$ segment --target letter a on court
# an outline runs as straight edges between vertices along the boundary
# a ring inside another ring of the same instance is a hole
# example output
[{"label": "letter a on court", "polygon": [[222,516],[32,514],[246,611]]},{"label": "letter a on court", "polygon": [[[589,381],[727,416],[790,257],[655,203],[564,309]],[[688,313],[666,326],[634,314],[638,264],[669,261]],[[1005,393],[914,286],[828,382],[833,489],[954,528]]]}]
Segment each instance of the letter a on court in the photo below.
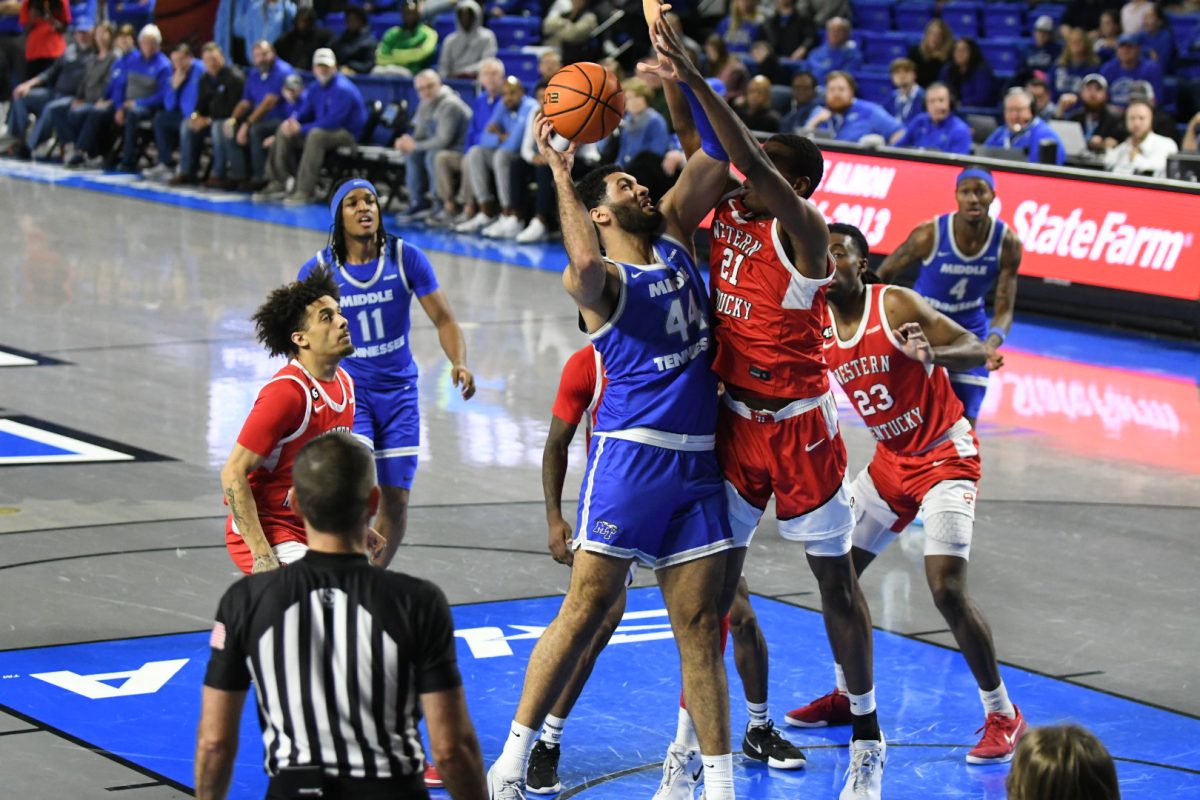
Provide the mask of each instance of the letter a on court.
[{"label": "letter a on court", "polygon": [[[157,693],[189,660],[179,659],[147,662],[135,670],[85,675],[80,675],[72,671],[59,671],[34,674],[29,676],[91,699],[104,699]],[[120,685],[113,685],[105,681],[115,681],[124,679]]]}]

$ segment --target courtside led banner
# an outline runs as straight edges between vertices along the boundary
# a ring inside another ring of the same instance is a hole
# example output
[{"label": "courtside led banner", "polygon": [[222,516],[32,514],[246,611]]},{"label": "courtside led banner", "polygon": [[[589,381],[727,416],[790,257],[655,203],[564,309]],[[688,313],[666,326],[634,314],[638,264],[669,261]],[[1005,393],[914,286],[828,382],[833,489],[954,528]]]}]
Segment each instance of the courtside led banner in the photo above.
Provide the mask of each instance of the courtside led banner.
[{"label": "courtside led banner", "polygon": [[[1200,299],[1200,245],[1192,236],[1200,216],[1200,194],[1118,185],[1059,177],[995,171],[997,201],[991,212],[1010,225],[1024,246],[1021,275],[1190,300]],[[890,255],[919,223],[956,209],[954,194],[958,166],[826,151],[825,178],[812,199],[829,220],[854,224],[864,232],[873,252]]]}]

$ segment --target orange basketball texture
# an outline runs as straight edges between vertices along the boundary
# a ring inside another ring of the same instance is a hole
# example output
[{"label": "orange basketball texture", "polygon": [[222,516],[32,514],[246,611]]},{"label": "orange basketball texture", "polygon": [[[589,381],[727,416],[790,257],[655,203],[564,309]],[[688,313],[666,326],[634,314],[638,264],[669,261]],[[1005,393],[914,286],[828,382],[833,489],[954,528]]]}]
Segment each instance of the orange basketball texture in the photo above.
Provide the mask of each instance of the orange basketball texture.
[{"label": "orange basketball texture", "polygon": [[609,135],[621,122],[625,107],[624,95],[616,74],[591,61],[567,65],[550,79],[544,93],[543,114],[551,121],[556,132],[565,138],[579,144],[595,143]]}]

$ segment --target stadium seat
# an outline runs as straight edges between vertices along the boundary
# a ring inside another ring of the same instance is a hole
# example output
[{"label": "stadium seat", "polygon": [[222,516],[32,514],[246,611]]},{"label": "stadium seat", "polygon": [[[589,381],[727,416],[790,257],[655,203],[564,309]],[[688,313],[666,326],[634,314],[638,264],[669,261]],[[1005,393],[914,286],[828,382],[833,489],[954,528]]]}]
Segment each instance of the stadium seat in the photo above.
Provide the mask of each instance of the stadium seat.
[{"label": "stadium seat", "polygon": [[894,88],[889,75],[872,74],[868,73],[857,76],[858,85],[857,98],[881,104],[886,104],[890,99]]},{"label": "stadium seat", "polygon": [[865,62],[872,64],[890,65],[891,61],[897,58],[902,58],[907,56],[909,45],[908,39],[904,34],[889,32],[885,33],[875,33],[867,37],[864,58]]},{"label": "stadium seat", "polygon": [[399,27],[402,23],[401,14],[397,12],[386,12],[368,14],[369,26],[374,37],[378,40],[382,39],[387,30],[393,27]]},{"label": "stadium seat", "polygon": [[974,2],[952,2],[942,7],[942,17],[956,37],[978,37],[983,14],[983,4]]},{"label": "stadium seat", "polygon": [[443,82],[452,88],[469,105],[474,101],[478,93],[478,84],[474,79],[468,78],[446,78]]},{"label": "stadium seat", "polygon": [[1195,33],[1200,24],[1200,14],[1185,14],[1167,13],[1168,23],[1173,33],[1176,50],[1182,58],[1189,55],[1188,48]]},{"label": "stadium seat", "polygon": [[1015,3],[990,3],[984,7],[983,16],[983,28],[982,33],[989,38],[1013,37],[1017,38],[1024,37],[1027,33],[1025,13],[1025,6]]},{"label": "stadium seat", "polygon": [[1019,69],[1023,44],[1022,40],[1009,38],[988,38],[979,40],[980,48],[984,57],[995,72],[1004,72],[1013,73]]},{"label": "stadium seat", "polygon": [[323,19],[322,24],[332,32],[336,36],[341,34],[345,29],[345,16],[344,12],[329,12]]},{"label": "stadium seat", "polygon": [[782,116],[786,115],[791,110],[792,96],[791,88],[789,86],[773,85],[770,88],[770,98],[771,108]]},{"label": "stadium seat", "polygon": [[807,61],[800,59],[780,59],[780,64],[789,70],[793,76],[800,72],[811,71]]},{"label": "stadium seat", "polygon": [[514,76],[528,87],[533,87],[538,81],[540,77],[538,70],[538,55],[512,49],[502,49],[497,52],[497,57],[504,63],[506,70],[510,76]]},{"label": "stadium seat", "polygon": [[892,3],[887,0],[852,0],[851,7],[854,26],[858,30],[883,32],[892,30]]},{"label": "stadium seat", "polygon": [[1043,3],[1035,5],[1030,13],[1031,20],[1043,15],[1049,16],[1053,19],[1056,27],[1060,25],[1067,9],[1067,5],[1058,3]]},{"label": "stadium seat", "polygon": [[517,49],[529,45],[535,45],[541,43],[541,19],[536,17],[500,17],[492,20],[489,26],[496,36],[499,49]]},{"label": "stadium seat", "polygon": [[909,2],[902,2],[896,5],[894,10],[895,30],[913,33],[922,33],[935,12],[935,4],[926,0],[913,0]]},{"label": "stadium seat", "polygon": [[456,28],[456,20],[454,12],[438,14],[433,21],[433,26],[438,35],[438,39],[439,43],[444,41],[449,35],[455,32]]}]

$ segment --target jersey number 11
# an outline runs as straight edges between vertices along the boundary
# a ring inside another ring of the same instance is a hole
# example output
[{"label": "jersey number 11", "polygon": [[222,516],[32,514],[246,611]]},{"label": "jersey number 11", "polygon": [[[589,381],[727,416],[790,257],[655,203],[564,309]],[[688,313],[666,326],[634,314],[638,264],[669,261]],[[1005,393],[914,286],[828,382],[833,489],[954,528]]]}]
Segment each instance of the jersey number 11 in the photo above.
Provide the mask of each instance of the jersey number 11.
[{"label": "jersey number 11", "polygon": [[[373,339],[380,339],[384,338],[384,330],[382,308],[377,308],[370,312],[363,310],[357,313],[357,319],[359,323],[363,342],[369,342]],[[372,338],[370,322],[373,318],[374,322],[375,334]]]}]

